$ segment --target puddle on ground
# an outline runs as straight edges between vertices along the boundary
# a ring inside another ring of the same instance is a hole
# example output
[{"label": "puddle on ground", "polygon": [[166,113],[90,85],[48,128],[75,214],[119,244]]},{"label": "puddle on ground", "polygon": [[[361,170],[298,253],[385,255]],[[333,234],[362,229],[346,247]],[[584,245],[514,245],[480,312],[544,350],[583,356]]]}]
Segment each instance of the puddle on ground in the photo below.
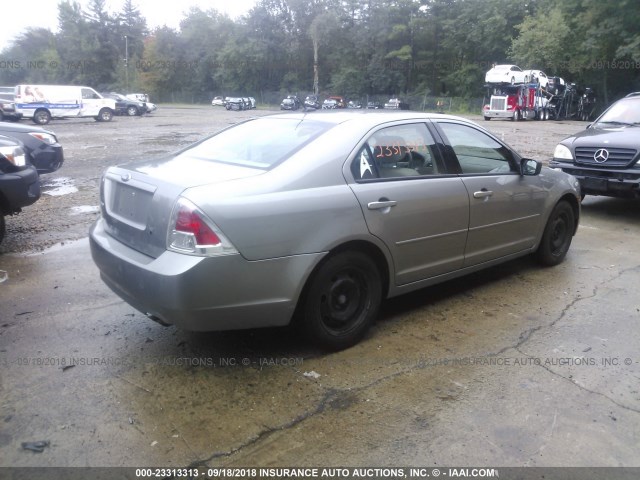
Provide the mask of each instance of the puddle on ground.
[{"label": "puddle on ground", "polygon": [[95,205],[80,205],[82,206],[77,206],[71,207],[71,215],[75,215],[88,214],[98,213],[100,210],[99,206]]},{"label": "puddle on ground", "polygon": [[61,177],[52,179],[45,182],[41,185],[42,193],[47,195],[54,196],[60,196],[69,194],[77,192],[78,188],[74,185],[72,180],[68,177]]}]

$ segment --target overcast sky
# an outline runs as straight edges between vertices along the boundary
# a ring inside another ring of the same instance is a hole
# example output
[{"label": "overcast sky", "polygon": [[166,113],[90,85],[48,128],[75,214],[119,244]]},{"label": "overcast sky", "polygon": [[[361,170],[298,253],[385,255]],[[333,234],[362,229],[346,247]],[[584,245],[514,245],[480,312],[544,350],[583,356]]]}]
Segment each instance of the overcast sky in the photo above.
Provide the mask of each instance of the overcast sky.
[{"label": "overcast sky", "polygon": [[[212,8],[236,18],[247,12],[253,7],[257,0],[183,0],[163,2],[156,0],[133,0],[135,4],[146,19],[149,28],[165,25],[173,28],[177,28],[184,15],[192,6],[198,6],[204,10]],[[9,2],[5,0],[2,10],[2,26],[0,30],[0,51],[4,50],[11,41],[28,27],[44,27],[56,32],[57,26],[58,0],[26,0]],[[123,0],[106,0],[107,10],[111,13],[118,12],[122,9]],[[78,0],[85,10],[89,0]]]}]

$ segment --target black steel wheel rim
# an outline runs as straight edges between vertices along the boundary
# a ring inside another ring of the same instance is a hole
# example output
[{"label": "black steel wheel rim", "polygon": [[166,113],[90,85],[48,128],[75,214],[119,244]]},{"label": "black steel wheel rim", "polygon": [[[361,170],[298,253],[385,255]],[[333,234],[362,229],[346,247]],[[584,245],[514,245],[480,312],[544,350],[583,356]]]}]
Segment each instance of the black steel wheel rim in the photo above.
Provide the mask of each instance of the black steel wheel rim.
[{"label": "black steel wheel rim", "polygon": [[355,268],[345,268],[332,275],[320,295],[320,314],[323,325],[333,333],[344,333],[356,327],[362,320],[363,314],[370,299],[370,294],[365,273]]},{"label": "black steel wheel rim", "polygon": [[553,254],[557,254],[562,253],[564,246],[566,242],[568,229],[568,222],[565,215],[558,215],[554,220],[551,233],[550,242],[551,250]]}]

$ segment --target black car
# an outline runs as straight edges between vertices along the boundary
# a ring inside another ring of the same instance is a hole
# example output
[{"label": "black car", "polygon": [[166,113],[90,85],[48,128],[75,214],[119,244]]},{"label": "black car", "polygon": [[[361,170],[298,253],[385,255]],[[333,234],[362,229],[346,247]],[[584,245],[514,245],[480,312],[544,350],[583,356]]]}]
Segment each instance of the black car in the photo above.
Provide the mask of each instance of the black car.
[{"label": "black car", "polygon": [[367,109],[382,109],[383,107],[383,105],[379,102],[373,101],[371,101],[367,103]]},{"label": "black car", "polygon": [[297,96],[294,95],[290,95],[283,99],[280,105],[280,109],[283,110],[297,110],[301,107],[301,103]]},{"label": "black car", "polygon": [[640,91],[629,95],[613,104],[585,130],[563,140],[555,148],[553,159],[550,163],[550,167],[562,170],[575,176],[580,183],[582,194],[601,195],[617,197],[640,198]]},{"label": "black car", "polygon": [[22,118],[23,114],[17,110],[15,103],[15,96],[11,93],[4,93],[0,92],[0,122],[7,120],[13,121],[17,121]]},{"label": "black car", "polygon": [[64,155],[62,146],[53,132],[39,127],[5,122],[0,122],[0,134],[18,140],[22,145],[27,155],[27,161],[37,168],[38,173],[50,173],[59,169],[62,165],[64,161]]},{"label": "black car", "polygon": [[147,112],[147,108],[145,103],[129,98],[128,98],[121,94],[112,92],[110,93],[102,93],[103,97],[115,100],[116,104],[116,115],[140,116]]},{"label": "black car", "polygon": [[5,234],[5,216],[20,212],[23,207],[30,205],[37,201],[40,196],[40,185],[38,173],[35,168],[27,163],[25,152],[19,142],[9,137],[0,136],[0,243],[3,239]]}]

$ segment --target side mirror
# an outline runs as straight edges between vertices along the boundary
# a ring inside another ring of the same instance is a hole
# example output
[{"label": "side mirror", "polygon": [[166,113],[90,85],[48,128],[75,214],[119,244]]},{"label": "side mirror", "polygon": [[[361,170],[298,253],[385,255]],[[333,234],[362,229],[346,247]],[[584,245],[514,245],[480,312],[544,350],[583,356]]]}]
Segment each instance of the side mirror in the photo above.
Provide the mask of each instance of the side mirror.
[{"label": "side mirror", "polygon": [[539,175],[541,171],[542,165],[540,162],[535,160],[526,158],[522,158],[520,162],[520,176],[532,176]]}]

